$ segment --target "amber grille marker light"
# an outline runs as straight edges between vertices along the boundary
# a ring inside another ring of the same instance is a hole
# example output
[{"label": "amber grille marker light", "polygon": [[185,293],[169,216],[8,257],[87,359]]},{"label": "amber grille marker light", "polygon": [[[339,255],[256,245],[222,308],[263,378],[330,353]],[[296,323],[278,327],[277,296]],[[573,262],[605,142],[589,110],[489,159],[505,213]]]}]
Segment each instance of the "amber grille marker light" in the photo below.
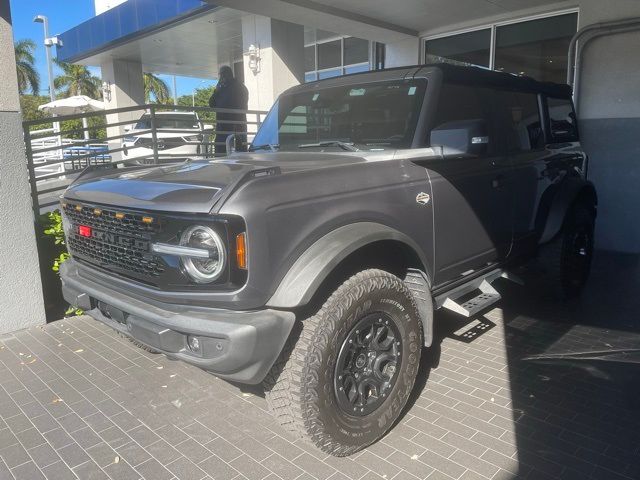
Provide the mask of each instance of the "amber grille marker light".
[{"label": "amber grille marker light", "polygon": [[122,219],[126,216],[124,215],[126,214],[118,212],[116,213],[115,214],[116,219]]},{"label": "amber grille marker light", "polygon": [[237,266],[242,269],[247,269],[246,246],[246,242],[245,233],[241,233],[236,236],[236,256]]},{"label": "amber grille marker light", "polygon": [[153,217],[145,216],[142,217],[142,222],[146,224],[150,224],[153,223]]}]

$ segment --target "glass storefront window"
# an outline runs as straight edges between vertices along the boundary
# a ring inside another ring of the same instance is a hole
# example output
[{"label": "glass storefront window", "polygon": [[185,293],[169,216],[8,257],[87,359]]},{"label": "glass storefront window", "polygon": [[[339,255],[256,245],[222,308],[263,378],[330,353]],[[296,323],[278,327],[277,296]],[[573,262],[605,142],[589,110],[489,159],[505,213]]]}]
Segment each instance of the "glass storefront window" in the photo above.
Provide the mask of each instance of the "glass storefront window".
[{"label": "glass storefront window", "polygon": [[354,65],[346,67],[345,68],[345,74],[349,74],[362,72],[369,71],[369,65],[370,64],[366,63],[364,64]]},{"label": "glass storefront window", "polygon": [[316,64],[315,44],[310,46],[305,46],[304,51],[305,71],[312,71],[316,69]]},{"label": "glass storefront window", "polygon": [[577,14],[573,13],[496,27],[495,69],[512,73],[529,76],[541,81],[547,81],[565,84],[567,75],[567,54],[570,41],[577,28]]},{"label": "glass storefront window", "polygon": [[342,62],[341,40],[338,40],[317,44],[318,65],[318,70],[341,66]]},{"label": "glass storefront window", "polygon": [[318,79],[322,80],[323,79],[339,76],[342,74],[342,70],[343,69],[339,68],[337,69],[327,70],[318,72]]},{"label": "glass storefront window", "polygon": [[347,65],[369,62],[369,41],[353,37],[344,38],[344,64]]},{"label": "glass storefront window", "polygon": [[[537,80],[561,83],[566,83],[568,49],[572,36],[577,32],[578,12],[559,14],[533,20],[526,20],[502,25],[498,24],[482,29],[454,35],[426,40],[425,45],[425,63],[443,62],[464,65],[475,65],[516,74],[529,76]],[[492,29],[495,29],[494,44],[492,44]],[[491,58],[492,49],[494,53]]]},{"label": "glass storefront window", "polygon": [[438,63],[442,62],[463,65],[471,65],[489,67],[490,63],[491,29],[485,29],[462,34],[426,41],[426,63]]},{"label": "glass storefront window", "polygon": [[[368,40],[352,37],[340,37],[334,33],[310,29],[305,29],[305,45],[304,49],[305,71],[305,82],[334,77],[339,75],[362,72],[370,69],[371,44]],[[377,49],[383,51],[384,45],[380,44]]]}]

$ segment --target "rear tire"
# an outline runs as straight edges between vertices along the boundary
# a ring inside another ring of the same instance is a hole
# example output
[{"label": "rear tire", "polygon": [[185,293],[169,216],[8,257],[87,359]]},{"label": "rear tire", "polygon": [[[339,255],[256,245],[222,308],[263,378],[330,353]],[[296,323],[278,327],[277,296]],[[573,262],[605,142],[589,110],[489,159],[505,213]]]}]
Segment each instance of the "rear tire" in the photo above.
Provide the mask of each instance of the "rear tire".
[{"label": "rear tire", "polygon": [[567,213],[561,232],[553,241],[542,247],[539,256],[539,262],[542,268],[544,277],[544,290],[556,299],[567,300],[579,296],[583,289],[589,276],[593,254],[595,221],[592,208],[586,203],[578,203]]},{"label": "rear tire", "polygon": [[341,285],[314,316],[303,321],[299,338],[291,340],[265,380],[266,397],[272,411],[285,429],[311,442],[324,452],[336,456],[350,455],[380,439],[396,422],[412,391],[419,367],[422,342],[422,329],[419,314],[411,292],[398,277],[380,270],[366,270],[355,275]]}]

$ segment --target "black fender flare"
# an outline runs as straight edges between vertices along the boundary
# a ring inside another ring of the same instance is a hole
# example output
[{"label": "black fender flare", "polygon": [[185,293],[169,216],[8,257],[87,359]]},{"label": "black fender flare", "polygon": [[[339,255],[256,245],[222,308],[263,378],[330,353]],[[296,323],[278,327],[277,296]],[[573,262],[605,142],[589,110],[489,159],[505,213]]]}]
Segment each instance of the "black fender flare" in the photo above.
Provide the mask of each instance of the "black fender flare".
[{"label": "black fender flare", "polygon": [[[362,247],[381,240],[393,240],[403,243],[416,252],[426,271],[428,264],[417,244],[408,236],[388,226],[372,222],[360,222],[337,228],[319,239],[300,255],[281,281],[275,292],[267,303],[266,307],[278,309],[290,309],[307,304],[330,273],[347,257]],[[404,281],[412,292],[423,324],[425,346],[430,346],[433,338],[433,308],[428,275],[424,270],[410,269]]]},{"label": "black fender flare", "polygon": [[340,262],[357,250],[369,244],[384,240],[394,240],[405,244],[416,252],[423,264],[427,265],[419,246],[407,235],[386,225],[372,222],[359,222],[340,227],[324,235],[303,252],[289,269],[279,284],[275,292],[269,300],[267,306],[273,308],[290,309],[307,304],[311,299],[321,284]]},{"label": "black fender flare", "polygon": [[540,244],[546,243],[553,239],[560,231],[567,213],[571,207],[579,198],[583,198],[594,206],[594,215],[597,204],[597,195],[594,184],[587,180],[580,178],[570,178],[565,181],[556,192],[550,202],[548,207],[540,212],[547,210],[546,218],[543,223],[539,222],[542,226],[540,230]]}]

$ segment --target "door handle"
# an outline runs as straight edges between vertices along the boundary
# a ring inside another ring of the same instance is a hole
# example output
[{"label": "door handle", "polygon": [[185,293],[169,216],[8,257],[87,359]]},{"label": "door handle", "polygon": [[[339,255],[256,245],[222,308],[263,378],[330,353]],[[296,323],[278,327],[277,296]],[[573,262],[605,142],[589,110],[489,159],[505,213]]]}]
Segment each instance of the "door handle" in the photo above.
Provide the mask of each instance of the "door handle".
[{"label": "door handle", "polygon": [[492,187],[495,188],[499,188],[503,186],[504,182],[504,175],[500,174],[493,178],[492,183]]}]

